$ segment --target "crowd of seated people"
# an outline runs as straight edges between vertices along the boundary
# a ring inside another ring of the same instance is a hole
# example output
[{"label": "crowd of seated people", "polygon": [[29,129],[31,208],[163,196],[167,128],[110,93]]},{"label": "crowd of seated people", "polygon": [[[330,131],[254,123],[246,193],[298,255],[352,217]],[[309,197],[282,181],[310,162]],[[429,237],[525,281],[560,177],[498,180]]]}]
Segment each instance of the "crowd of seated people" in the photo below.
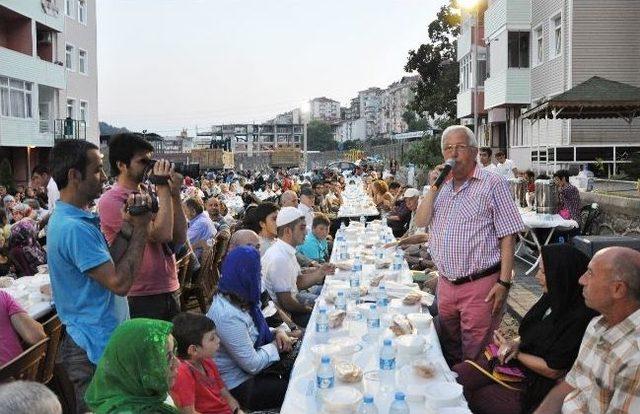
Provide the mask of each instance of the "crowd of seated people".
[{"label": "crowd of seated people", "polygon": [[[0,186],[3,208],[0,212],[0,268],[15,277],[37,273],[37,265],[48,263],[56,307],[67,332],[60,351],[62,368],[67,371],[77,398],[77,412],[239,413],[280,408],[289,384],[289,377],[314,305],[327,276],[336,269],[330,262],[334,230],[345,184],[344,176],[330,170],[315,170],[309,175],[293,174],[283,170],[207,172],[200,177],[181,177],[163,160],[151,164],[152,149],[125,133],[108,161],[115,167],[106,198],[103,192],[110,183],[102,171],[100,151],[88,143],[58,141],[52,152],[54,181],[44,166],[33,171],[33,184],[10,192]],[[452,365],[473,413],[637,412],[639,395],[640,253],[624,248],[603,249],[590,260],[568,244],[544,246],[537,277],[544,293],[521,321],[517,339],[496,330],[479,356]],[[403,186],[392,176],[361,167],[356,171],[398,239],[387,247],[401,247],[411,268],[434,269],[429,250],[429,235],[414,222],[423,197],[419,189]],[[199,262],[221,232],[230,233],[229,245],[221,260],[220,275],[205,315],[180,307],[180,291],[172,284],[177,278],[176,260],[182,252],[191,252]],[[0,289],[0,367],[45,337],[44,329],[10,296]],[[16,396],[45,392],[29,383],[14,382]],[[43,393],[30,407],[41,404],[55,414],[61,409]],[[0,408],[17,406],[13,399],[0,400]],[[0,385],[0,396],[14,393],[7,385]],[[172,223],[166,235],[157,226],[162,222]],[[160,291],[154,290],[154,280],[162,278]],[[157,198],[158,210],[151,211],[153,197]],[[148,170],[161,179],[151,183]],[[118,198],[118,218],[111,203]],[[45,203],[58,197],[57,207]]]}]

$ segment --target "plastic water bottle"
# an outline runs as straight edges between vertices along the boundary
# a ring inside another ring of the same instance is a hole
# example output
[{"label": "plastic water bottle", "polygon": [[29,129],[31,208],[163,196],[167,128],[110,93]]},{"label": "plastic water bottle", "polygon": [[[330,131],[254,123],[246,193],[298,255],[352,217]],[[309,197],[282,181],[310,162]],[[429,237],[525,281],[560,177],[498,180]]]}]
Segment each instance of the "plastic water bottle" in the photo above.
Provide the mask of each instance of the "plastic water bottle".
[{"label": "plastic water bottle", "polygon": [[395,349],[393,348],[391,339],[385,339],[383,343],[383,347],[381,348],[379,361],[380,377],[382,384],[388,387],[393,385],[395,377],[396,360],[396,356]]},{"label": "plastic water bottle", "polygon": [[405,394],[401,392],[395,392],[395,398],[391,405],[389,410],[389,414],[410,414],[410,409],[405,399]]},{"label": "plastic water bottle", "polygon": [[366,223],[366,219],[364,215],[361,215],[360,218],[360,223],[364,226]]},{"label": "plastic water bottle", "polygon": [[402,269],[403,262],[403,258],[400,252],[400,249],[396,249],[394,256],[394,259],[392,267],[392,271],[396,272],[400,272]]},{"label": "plastic water bottle", "polygon": [[327,339],[329,328],[329,320],[326,308],[322,307],[323,308],[319,308],[319,311],[316,322],[316,331],[319,342],[325,342],[328,338]]},{"label": "plastic water bottle", "polygon": [[347,260],[348,258],[348,247],[346,241],[343,241],[340,245],[339,255],[339,259],[342,260]]},{"label": "plastic water bottle", "polygon": [[376,299],[377,306],[380,313],[385,313],[388,309],[389,300],[388,297],[385,286],[383,285],[379,285],[377,294]]},{"label": "plastic water bottle", "polygon": [[377,336],[380,331],[380,317],[378,313],[377,307],[375,304],[371,304],[367,317],[367,327],[369,335],[373,336]]},{"label": "plastic water bottle", "polygon": [[384,250],[382,246],[383,245],[378,244],[375,249],[375,250],[374,254],[376,259],[381,260],[385,259],[384,258]]},{"label": "plastic water bottle", "polygon": [[335,306],[337,310],[341,310],[346,311],[347,305],[346,301],[345,292],[341,290],[337,292],[337,295],[335,301]]},{"label": "plastic water bottle", "polygon": [[351,294],[351,299],[355,301],[357,303],[359,303],[360,299],[360,273],[354,270],[352,270],[349,282],[350,282]]},{"label": "plastic water bottle", "polygon": [[357,414],[378,414],[379,412],[377,407],[374,402],[374,398],[371,394],[367,394],[363,397],[363,401],[362,403],[358,409]]},{"label": "plastic water bottle", "polygon": [[321,357],[321,363],[317,371],[316,378],[316,386],[320,394],[334,387],[335,379],[333,365],[332,367],[330,357],[325,355]]},{"label": "plastic water bottle", "polygon": [[362,272],[363,264],[361,258],[362,257],[358,254],[356,254],[352,268],[353,271],[358,273],[359,276],[361,276]]}]

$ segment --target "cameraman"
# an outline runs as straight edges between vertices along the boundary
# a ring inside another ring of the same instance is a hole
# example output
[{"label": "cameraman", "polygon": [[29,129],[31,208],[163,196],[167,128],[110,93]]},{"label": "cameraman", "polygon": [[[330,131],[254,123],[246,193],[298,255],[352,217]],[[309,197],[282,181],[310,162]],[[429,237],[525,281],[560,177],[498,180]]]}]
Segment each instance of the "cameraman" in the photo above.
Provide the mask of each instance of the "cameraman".
[{"label": "cameraman", "polygon": [[[129,247],[119,260],[112,260],[107,244],[99,228],[99,218],[86,210],[86,206],[99,196],[106,178],[102,165],[102,157],[97,146],[87,141],[74,139],[57,141],[50,154],[53,178],[60,187],[60,198],[49,222],[48,247],[48,260],[52,291],[58,315],[66,328],[66,334],[62,340],[59,351],[59,358],[74,387],[78,412],[88,412],[84,399],[85,392],[112,332],[129,316],[126,296],[135,280],[143,254],[150,215],[128,216],[123,209],[116,213],[131,226]],[[124,201],[129,205],[137,206],[146,205],[150,200],[147,196],[132,196]]]},{"label": "cameraman", "polygon": [[[158,205],[158,212],[152,214],[152,219],[149,224],[147,241],[142,262],[139,268],[138,275],[128,295],[131,318],[144,317],[170,321],[179,311],[179,288],[174,251],[186,242],[187,222],[181,206],[180,191],[183,176],[175,172],[167,160],[158,160],[153,166],[152,175],[167,181],[156,185]],[[148,142],[135,134],[126,133],[113,136],[109,144],[109,161],[112,175],[116,175],[116,182],[112,188],[103,194],[98,204],[101,220],[101,228],[112,250],[112,254],[117,255],[114,249],[122,251],[122,245],[126,246],[130,236],[129,227],[122,220],[121,210],[129,195],[140,192],[147,187],[144,182],[152,160],[153,146]]]}]

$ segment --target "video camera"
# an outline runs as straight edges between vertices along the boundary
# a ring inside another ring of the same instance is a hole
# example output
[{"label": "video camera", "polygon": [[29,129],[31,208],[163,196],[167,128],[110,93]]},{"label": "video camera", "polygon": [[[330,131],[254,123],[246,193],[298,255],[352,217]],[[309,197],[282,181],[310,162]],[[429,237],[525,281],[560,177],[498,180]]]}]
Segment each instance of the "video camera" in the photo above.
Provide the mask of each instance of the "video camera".
[{"label": "video camera", "polygon": [[[151,205],[130,206],[126,211],[131,215],[141,215],[150,212],[156,214],[159,210],[158,197],[149,185],[147,185],[148,191],[151,198]],[[168,177],[157,176],[153,174],[153,167],[158,160],[154,159],[150,159],[146,166],[144,174],[144,181],[156,185],[168,185]],[[199,177],[199,164],[187,164],[179,162],[174,164],[174,171],[184,176]]]}]

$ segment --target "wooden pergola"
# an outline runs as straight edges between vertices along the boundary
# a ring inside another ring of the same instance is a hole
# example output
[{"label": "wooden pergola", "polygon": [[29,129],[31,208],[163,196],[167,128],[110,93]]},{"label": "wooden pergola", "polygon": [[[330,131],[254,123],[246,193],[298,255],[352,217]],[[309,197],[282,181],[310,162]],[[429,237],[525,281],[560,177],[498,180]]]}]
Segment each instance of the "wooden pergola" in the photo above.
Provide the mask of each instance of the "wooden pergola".
[{"label": "wooden pergola", "polygon": [[[640,88],[625,83],[613,81],[601,77],[595,76],[579,84],[567,91],[545,101],[523,113],[522,117],[531,120],[531,125],[543,119],[547,120],[566,119],[587,119],[616,118],[624,120],[631,132],[631,125],[634,119],[640,116]],[[537,153],[538,173],[540,170],[540,143],[538,138],[538,149]]]}]

